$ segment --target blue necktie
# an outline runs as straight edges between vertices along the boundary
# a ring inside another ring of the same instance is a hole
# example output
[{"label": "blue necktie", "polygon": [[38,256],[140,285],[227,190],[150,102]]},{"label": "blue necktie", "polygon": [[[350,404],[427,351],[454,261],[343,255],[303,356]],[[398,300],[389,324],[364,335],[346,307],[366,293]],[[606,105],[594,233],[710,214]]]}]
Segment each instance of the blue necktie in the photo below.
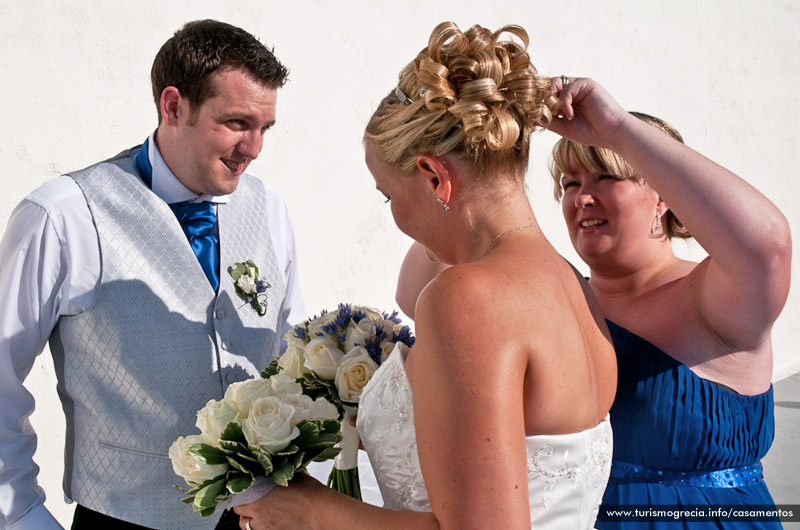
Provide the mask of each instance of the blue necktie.
[{"label": "blue necktie", "polygon": [[[219,241],[216,231],[217,217],[212,203],[183,201],[169,205],[180,224],[193,250],[214,291],[217,291],[219,284]],[[148,156],[148,139],[142,146],[136,158],[136,165],[144,182],[148,187],[152,188],[152,168]]]}]

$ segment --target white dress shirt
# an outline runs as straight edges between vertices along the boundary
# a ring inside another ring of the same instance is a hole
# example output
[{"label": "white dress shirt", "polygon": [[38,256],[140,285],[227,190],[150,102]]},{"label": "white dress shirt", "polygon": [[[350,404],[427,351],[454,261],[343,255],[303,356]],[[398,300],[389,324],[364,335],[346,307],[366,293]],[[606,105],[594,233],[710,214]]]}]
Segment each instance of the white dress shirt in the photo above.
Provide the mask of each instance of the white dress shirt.
[{"label": "white dress shirt", "polygon": [[[62,528],[43,505],[45,494],[36,481],[38,468],[32,459],[36,446],[36,437],[28,419],[34,407],[34,398],[22,385],[33,365],[36,356],[41,353],[60,316],[80,314],[93,303],[99,288],[101,271],[98,235],[87,203],[77,184],[69,176],[60,176],[44,184],[23,200],[12,213],[0,246],[0,399],[0,529],[48,530]],[[286,205],[276,190],[265,185],[270,234],[278,263],[285,270],[286,288],[283,331],[306,318],[298,277],[296,244]],[[153,192],[168,203],[190,200],[226,203],[230,197],[198,196],[183,186],[167,167],[151,135],[148,145],[148,156],[153,168]]]}]

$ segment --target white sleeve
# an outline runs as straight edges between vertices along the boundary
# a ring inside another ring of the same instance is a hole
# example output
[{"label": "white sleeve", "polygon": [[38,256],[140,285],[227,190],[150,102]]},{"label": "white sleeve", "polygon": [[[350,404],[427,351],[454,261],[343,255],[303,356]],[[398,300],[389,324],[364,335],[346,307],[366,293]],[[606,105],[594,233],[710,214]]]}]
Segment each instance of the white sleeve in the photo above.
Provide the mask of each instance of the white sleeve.
[{"label": "white sleeve", "polygon": [[[299,277],[297,258],[297,248],[293,228],[286,205],[279,193],[270,187],[265,185],[267,196],[267,207],[270,236],[272,240],[279,266],[283,267],[286,283],[286,291],[281,318],[283,322],[281,336],[294,325],[300,323],[308,317],[304,305]],[[285,350],[285,343],[282,343],[281,351]]]},{"label": "white sleeve", "polygon": [[[37,480],[39,469],[32,458],[36,448],[36,435],[28,421],[34,407],[34,398],[22,384],[31,370],[37,355],[41,353],[61,314],[76,314],[93,299],[95,286],[99,278],[99,248],[88,208],[81,194],[64,195],[63,179],[57,185],[45,184],[51,193],[36,191],[13,210],[0,245],[0,375],[0,528],[41,529],[62,528],[43,506],[45,495]],[[68,218],[66,232],[83,233],[83,241],[77,241],[72,256],[65,242],[64,223]],[[69,210],[52,216],[48,207],[64,203],[78,206],[78,216]],[[73,286],[70,280],[76,263],[89,265],[79,265],[82,279]],[[40,201],[41,197],[54,199],[51,203]],[[93,289],[85,290],[84,285],[91,285]]]},{"label": "white sleeve", "polygon": [[297,247],[292,225],[287,213],[287,223],[286,244],[288,257],[285,270],[286,274],[286,301],[284,313],[284,333],[293,326],[308,318],[304,305],[299,277],[297,258]]},{"label": "white sleeve", "polygon": [[41,503],[15,522],[15,523],[8,527],[8,530],[64,530],[62,526],[58,523],[52,515]]}]

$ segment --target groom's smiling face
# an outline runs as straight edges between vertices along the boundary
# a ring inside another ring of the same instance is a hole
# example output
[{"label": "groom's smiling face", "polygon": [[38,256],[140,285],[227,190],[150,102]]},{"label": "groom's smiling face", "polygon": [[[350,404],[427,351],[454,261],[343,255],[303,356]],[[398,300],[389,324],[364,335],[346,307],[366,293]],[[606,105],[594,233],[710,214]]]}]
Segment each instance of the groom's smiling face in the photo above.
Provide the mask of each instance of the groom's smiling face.
[{"label": "groom's smiling face", "polygon": [[[194,193],[216,196],[232,193],[236,189],[240,177],[249,165],[260,153],[265,132],[275,123],[277,90],[263,85],[241,69],[229,68],[214,75],[212,82],[212,95],[194,109],[179,93],[172,96],[174,115],[166,116],[159,130],[158,143],[167,164],[181,183]],[[178,90],[171,87],[166,90]]]}]

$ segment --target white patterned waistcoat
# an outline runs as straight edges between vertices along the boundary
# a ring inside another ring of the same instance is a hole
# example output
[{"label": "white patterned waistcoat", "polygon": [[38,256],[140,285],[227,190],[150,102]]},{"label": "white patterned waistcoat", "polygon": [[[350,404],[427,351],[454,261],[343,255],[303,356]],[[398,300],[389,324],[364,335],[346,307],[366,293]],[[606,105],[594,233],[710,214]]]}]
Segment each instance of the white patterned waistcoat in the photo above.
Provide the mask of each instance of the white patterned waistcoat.
[{"label": "white patterned waistcoat", "polygon": [[[71,175],[86,197],[98,233],[101,256],[101,280],[95,303],[80,315],[61,317],[49,340],[58,378],[58,390],[67,420],[64,487],[67,496],[90,509],[143,526],[165,530],[214,528],[218,517],[202,518],[181,501],[182,495],[173,485],[187,486],[172,470],[167,450],[177,437],[195,433],[196,412],[211,399],[221,399],[229,384],[255,376],[278,354],[285,287],[284,273],[278,266],[267,226],[265,191],[261,181],[244,174],[229,203],[218,205],[220,248],[220,286],[215,294],[171,209],[140,181],[134,162],[138,147],[111,159]],[[267,314],[262,317],[236,294],[227,266],[250,259],[258,265],[260,276],[270,282]]]}]

